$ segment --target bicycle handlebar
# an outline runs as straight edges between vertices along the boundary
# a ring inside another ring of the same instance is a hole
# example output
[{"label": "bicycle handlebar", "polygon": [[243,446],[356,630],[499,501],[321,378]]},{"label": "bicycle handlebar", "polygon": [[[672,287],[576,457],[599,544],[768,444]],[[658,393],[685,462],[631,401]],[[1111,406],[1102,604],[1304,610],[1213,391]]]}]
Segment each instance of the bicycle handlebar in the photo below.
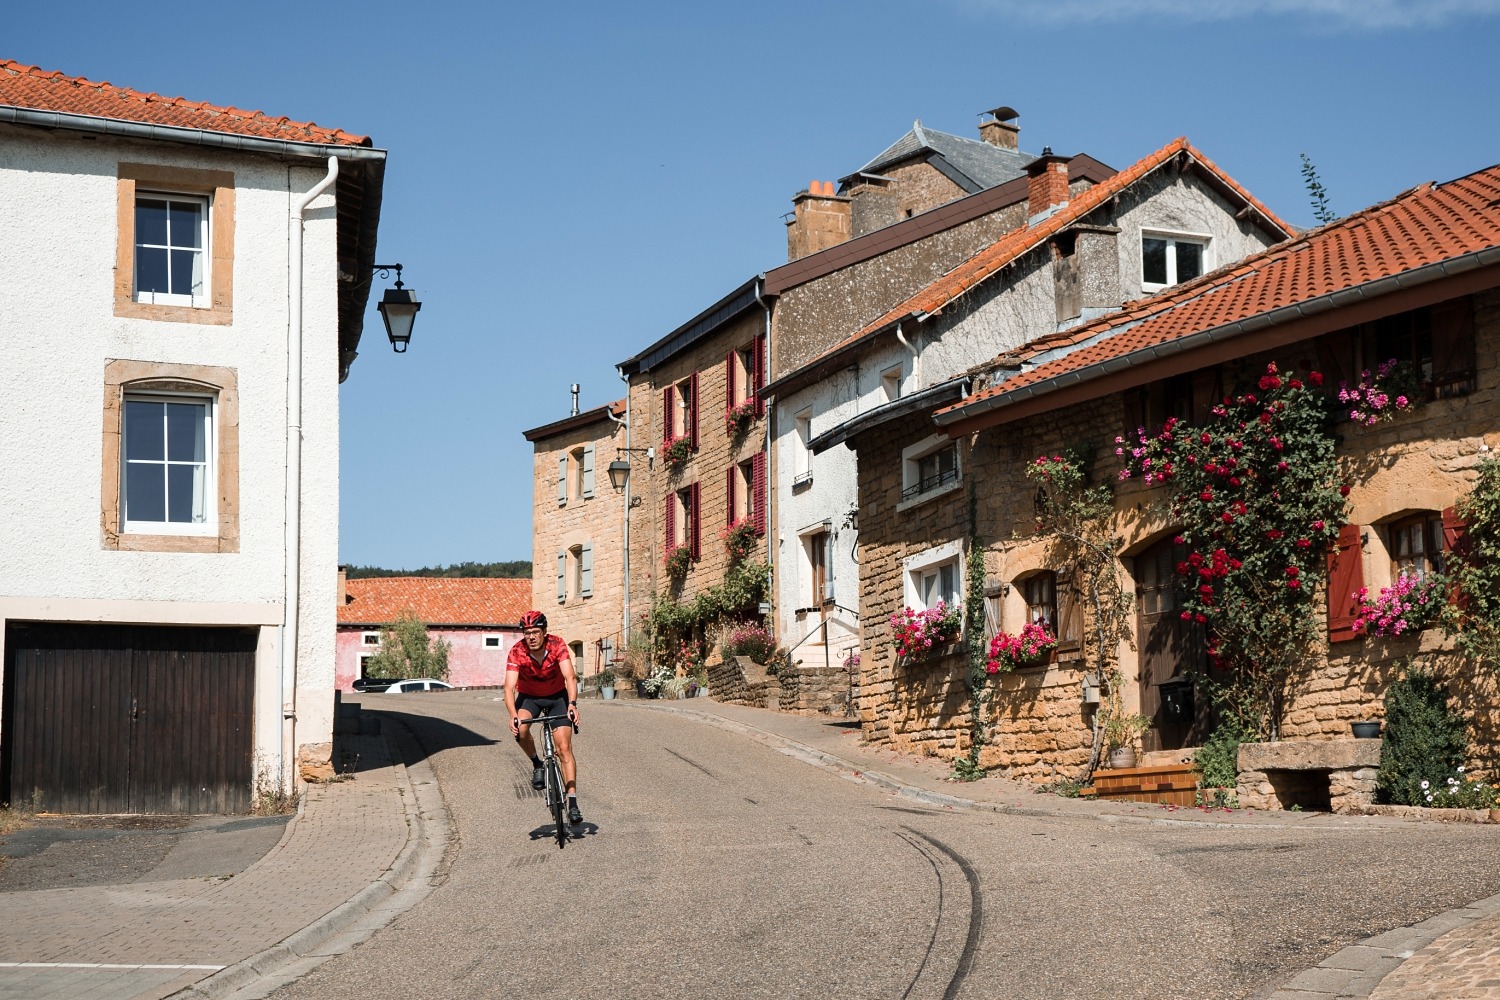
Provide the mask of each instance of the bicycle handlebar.
[{"label": "bicycle handlebar", "polygon": [[555,728],[557,724],[567,722],[571,724],[576,734],[579,730],[577,723],[570,720],[567,714],[523,718],[517,718],[520,726],[528,726],[534,723],[542,723],[549,728]]}]

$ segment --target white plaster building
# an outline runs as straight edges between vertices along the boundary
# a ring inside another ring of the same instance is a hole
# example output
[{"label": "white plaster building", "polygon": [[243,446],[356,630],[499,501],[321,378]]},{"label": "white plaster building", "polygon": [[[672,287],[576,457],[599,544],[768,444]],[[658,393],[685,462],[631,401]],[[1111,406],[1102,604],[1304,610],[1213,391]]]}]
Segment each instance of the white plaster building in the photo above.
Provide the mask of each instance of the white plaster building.
[{"label": "white plaster building", "polygon": [[385,159],[367,138],[249,112],[170,99],[0,61],[0,199],[8,216],[0,263],[11,290],[0,324],[7,347],[0,373],[0,439],[7,443],[0,469],[0,635],[5,690],[0,798],[21,800],[38,793],[45,809],[79,812],[235,812],[248,807],[256,787],[293,787],[298,757],[327,760],[332,740],[338,503],[338,386],[354,357],[369,289]]},{"label": "white plaster building", "polygon": [[[860,470],[855,452],[839,445],[886,422],[956,402],[967,390],[966,372],[1050,330],[1063,331],[1155,291],[1241,259],[1292,234],[1290,229],[1181,138],[1128,168],[1093,185],[1068,185],[1067,158],[1044,154],[1028,165],[1027,222],[795,370],[777,374],[764,393],[774,397],[775,503],[778,542],[777,605],[782,633],[791,643],[828,624],[833,659],[858,646],[860,611],[858,521],[865,470]],[[872,473],[901,479],[899,515],[964,486],[956,444],[935,427],[903,446],[901,468]],[[903,567],[905,603],[917,609],[960,598],[963,585],[961,546],[938,546]],[[820,636],[804,646],[821,665]],[[827,612],[814,613],[821,598]]]}]

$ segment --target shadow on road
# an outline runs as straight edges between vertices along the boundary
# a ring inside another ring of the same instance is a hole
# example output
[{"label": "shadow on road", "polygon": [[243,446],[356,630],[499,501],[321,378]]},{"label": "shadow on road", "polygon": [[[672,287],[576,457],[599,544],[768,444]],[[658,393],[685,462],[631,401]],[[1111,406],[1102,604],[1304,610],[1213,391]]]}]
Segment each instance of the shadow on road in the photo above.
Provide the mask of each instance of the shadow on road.
[{"label": "shadow on road", "polygon": [[[438,717],[409,713],[370,705],[361,711],[380,720],[383,726],[403,726],[415,739],[415,760],[426,759],[452,748],[496,745],[498,741]],[[357,759],[351,763],[350,769],[354,774],[373,766],[381,766],[376,762],[364,763]]]}]

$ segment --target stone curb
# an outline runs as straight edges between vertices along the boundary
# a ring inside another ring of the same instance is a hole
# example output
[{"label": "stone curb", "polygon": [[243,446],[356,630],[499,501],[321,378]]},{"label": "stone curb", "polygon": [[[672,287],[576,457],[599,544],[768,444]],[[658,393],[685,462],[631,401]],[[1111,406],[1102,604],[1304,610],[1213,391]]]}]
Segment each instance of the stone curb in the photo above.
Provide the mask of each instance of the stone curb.
[{"label": "stone curb", "polygon": [[1408,926],[1395,928],[1348,946],[1311,968],[1295,976],[1283,986],[1257,994],[1257,1000],[1327,1000],[1369,997],[1387,976],[1415,954],[1449,932],[1468,926],[1478,920],[1500,914],[1500,895],[1494,895]]},{"label": "stone curb", "polygon": [[[412,734],[400,723],[386,717],[382,730],[392,751],[408,829],[408,839],[389,868],[375,882],[313,922],[274,945],[172,995],[183,1000],[257,1000],[309,973],[324,961],[359,944],[424,898],[432,889],[431,879],[443,857],[448,843],[449,820],[439,784],[428,760],[422,755]],[[305,797],[284,839],[292,835],[291,826],[302,819]]]}]

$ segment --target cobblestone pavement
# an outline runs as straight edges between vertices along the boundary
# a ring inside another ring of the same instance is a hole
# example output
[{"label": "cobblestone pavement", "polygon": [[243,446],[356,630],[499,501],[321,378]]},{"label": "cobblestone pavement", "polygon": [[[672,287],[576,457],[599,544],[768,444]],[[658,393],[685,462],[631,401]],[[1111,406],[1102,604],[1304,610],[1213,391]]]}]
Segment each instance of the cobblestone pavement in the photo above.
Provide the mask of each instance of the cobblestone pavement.
[{"label": "cobblestone pavement", "polygon": [[132,881],[104,885],[13,891],[0,895],[0,1000],[27,998],[161,998],[193,986],[200,995],[224,996],[261,975],[249,962],[265,966],[299,957],[286,943],[313,928],[326,939],[367,913],[367,906],[350,913],[349,903],[376,885],[392,882],[399,862],[421,830],[407,767],[393,758],[385,737],[353,737],[363,769],[350,780],[311,786],[280,840],[256,862],[232,877],[154,878],[148,873]]}]

